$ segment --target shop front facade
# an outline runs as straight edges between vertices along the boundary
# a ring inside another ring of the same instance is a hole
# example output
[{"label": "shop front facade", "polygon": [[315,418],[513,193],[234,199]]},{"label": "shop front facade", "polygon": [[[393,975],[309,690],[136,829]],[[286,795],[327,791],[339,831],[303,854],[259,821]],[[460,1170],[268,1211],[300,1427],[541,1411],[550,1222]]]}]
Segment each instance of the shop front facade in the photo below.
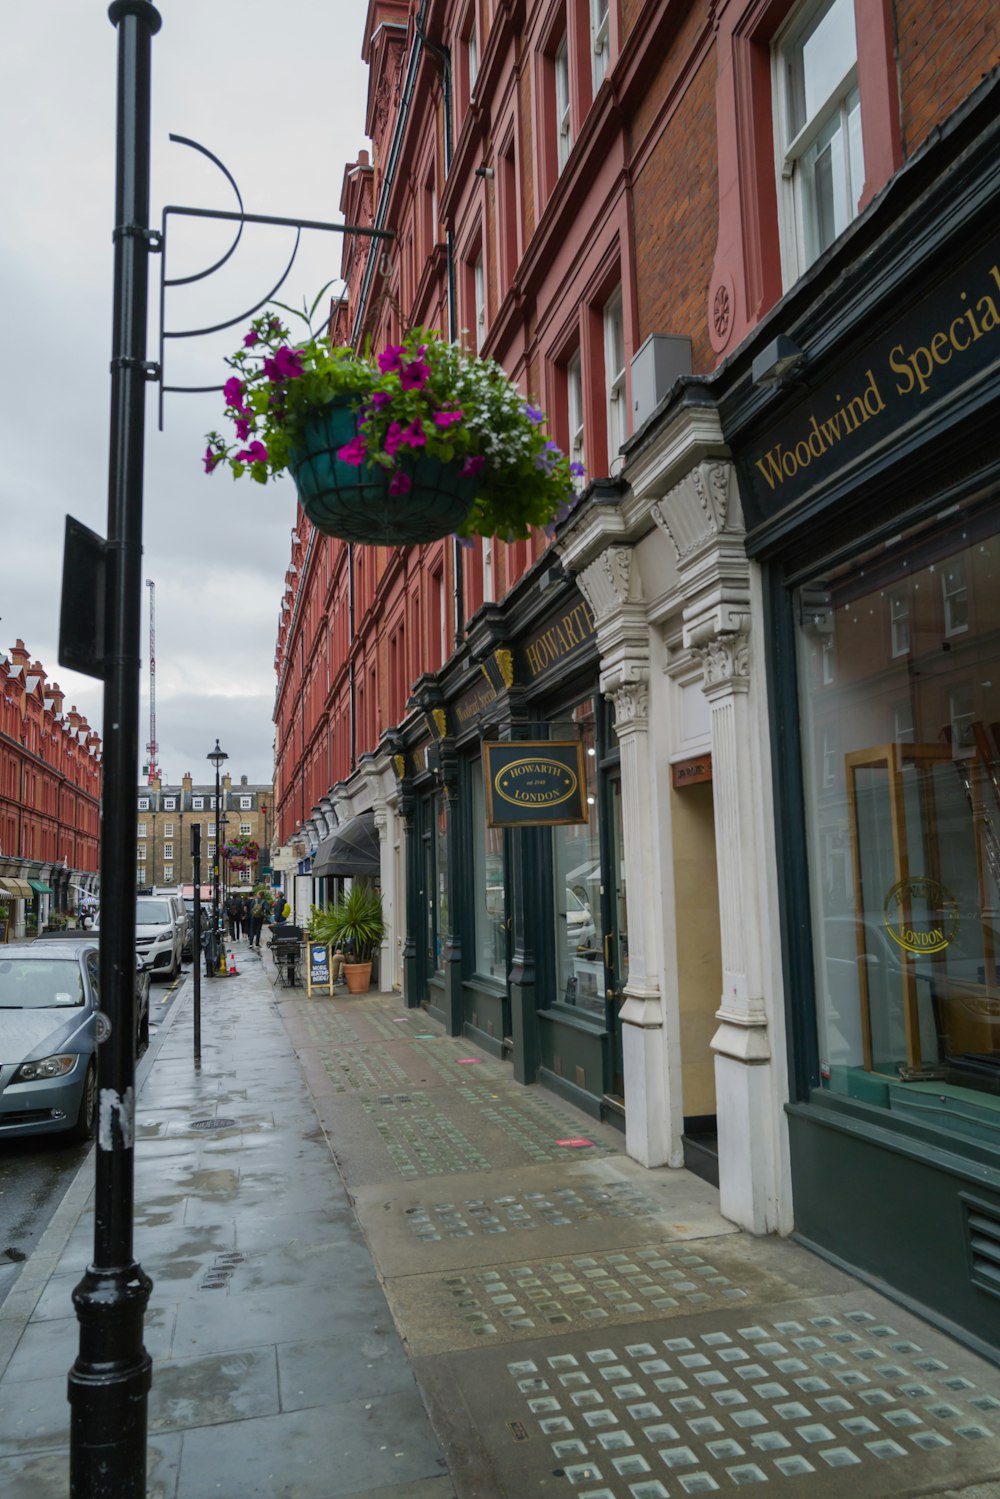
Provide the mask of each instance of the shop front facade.
[{"label": "shop front facade", "polygon": [[795,1232],[818,1251],[881,1283],[996,1358],[1000,1352],[1000,717],[1000,247],[995,233],[998,193],[997,82],[990,79],[912,161],[839,252],[774,310],[737,367],[720,378],[722,426],[738,479],[754,591],[759,589],[768,693],[790,1076],[787,1119]]}]

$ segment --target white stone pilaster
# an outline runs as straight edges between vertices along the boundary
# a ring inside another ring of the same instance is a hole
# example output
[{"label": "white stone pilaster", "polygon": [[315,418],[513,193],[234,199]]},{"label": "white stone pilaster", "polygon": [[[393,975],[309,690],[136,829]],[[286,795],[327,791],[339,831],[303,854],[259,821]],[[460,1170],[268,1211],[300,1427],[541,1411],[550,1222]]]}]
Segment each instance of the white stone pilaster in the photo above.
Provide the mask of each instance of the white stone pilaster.
[{"label": "white stone pilaster", "polygon": [[700,655],[711,720],[714,818],[719,891],[723,987],[712,1046],[715,1058],[721,1209],[728,1218],[757,1233],[787,1227],[782,1209],[788,1198],[781,1141],[785,1072],[773,1056],[772,1023],[782,1003],[780,986],[766,984],[762,934],[769,916],[768,869],[773,860],[773,836],[760,812],[762,803],[771,804],[762,784],[765,761],[756,742],[763,718],[755,712],[754,693],[763,694],[763,679],[752,676],[750,564],[746,558],[734,469],[727,460],[717,457],[701,462],[653,506],[653,517],[675,544],[684,595],[683,644]]},{"label": "white stone pilaster", "polygon": [[656,895],[660,888],[655,844],[656,832],[648,710],[649,676],[649,628],[639,575],[631,547],[614,545],[605,549],[579,573],[578,581],[594,615],[600,658],[600,689],[613,705],[621,758],[622,810],[629,967],[619,1018],[622,1032],[626,1120],[626,1147],[629,1155],[646,1166],[682,1164],[683,1105],[679,1083],[679,1023],[675,1015],[667,1028],[658,975]]}]

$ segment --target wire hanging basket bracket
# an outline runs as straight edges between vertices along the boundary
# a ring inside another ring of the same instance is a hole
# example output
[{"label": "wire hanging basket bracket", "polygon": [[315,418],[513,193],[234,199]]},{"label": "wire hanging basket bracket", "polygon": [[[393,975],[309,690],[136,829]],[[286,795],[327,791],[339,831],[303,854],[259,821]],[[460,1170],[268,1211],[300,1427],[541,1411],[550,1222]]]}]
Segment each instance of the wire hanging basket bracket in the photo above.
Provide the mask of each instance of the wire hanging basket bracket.
[{"label": "wire hanging basket bracket", "polygon": [[[206,336],[243,323],[271,301],[282,288],[294,265],[303,230],[357,235],[377,240],[392,241],[395,237],[394,231],[372,227],[249,213],[244,211],[242,196],[233,175],[217,156],[201,144],[187,137],[171,134],[169,140],[196,150],[217,166],[232,188],[239,206],[238,210],[217,210],[167,204],[162,212],[158,249],[162,252],[160,260],[158,377],[159,381],[158,427],[162,432],[164,421],[164,398],[167,393],[204,394],[223,390],[221,384],[201,386],[171,385],[166,381],[166,349],[168,340]],[[221,269],[233,255],[241,240],[244,224],[261,224],[295,229],[295,237],[290,257],[280,277],[271,289],[251,307],[234,317],[210,326],[188,329],[168,329],[165,324],[166,293],[168,288],[189,284],[206,279]],[[191,275],[173,278],[167,277],[167,223],[170,217],[231,221],[239,226],[229,248],[213,264]]]}]

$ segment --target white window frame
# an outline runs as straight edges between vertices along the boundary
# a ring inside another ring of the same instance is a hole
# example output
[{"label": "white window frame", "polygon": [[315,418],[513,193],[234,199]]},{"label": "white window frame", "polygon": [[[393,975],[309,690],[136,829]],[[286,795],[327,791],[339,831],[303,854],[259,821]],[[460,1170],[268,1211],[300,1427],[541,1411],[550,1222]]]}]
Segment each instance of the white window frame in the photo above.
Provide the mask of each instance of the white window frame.
[{"label": "white window frame", "polygon": [[251,835],[253,830],[252,823],[250,822],[240,822],[239,829],[241,835]]},{"label": "white window frame", "polygon": [[173,865],[164,865],[163,874],[164,884],[169,884],[173,882],[174,876]]},{"label": "white window frame", "polygon": [[469,89],[470,103],[474,96],[475,86],[479,70],[478,33],[475,15],[473,16],[466,42],[467,52]]},{"label": "white window frame", "polygon": [[[944,633],[948,638],[968,631],[969,597],[967,576],[964,559],[957,556],[942,564],[940,573],[944,619]],[[955,624],[953,616],[954,603],[960,596],[963,600],[965,617],[964,622]],[[949,588],[947,573],[948,568],[958,569],[961,581],[957,587]]]},{"label": "white window frame", "polygon": [[493,544],[493,539],[488,537],[482,537],[483,579],[483,603],[495,602],[495,574]]},{"label": "white window frame", "polygon": [[200,811],[204,809],[204,797],[200,796],[195,796],[192,800],[192,806],[194,810]]},{"label": "white window frame", "polygon": [[564,35],[553,56],[555,84],[555,92],[557,168],[560,174],[568,161],[572,145],[572,132],[569,63],[568,34]]},{"label": "white window frame", "polygon": [[475,329],[476,349],[477,353],[481,351],[485,340],[486,328],[486,304],[485,271],[483,253],[481,249],[473,265],[474,300],[475,304]]},{"label": "white window frame", "polygon": [[171,811],[176,810],[176,798],[172,797],[168,797],[164,799],[164,810]]},{"label": "white window frame", "polygon": [[[603,313],[608,434],[608,474],[615,475],[624,464],[619,451],[628,434],[627,415],[625,336],[622,292],[620,286],[605,303]],[[616,332],[620,337],[621,365],[617,365]]]},{"label": "white window frame", "polygon": [[173,860],[173,842],[163,844],[163,858]]},{"label": "white window frame", "polygon": [[252,796],[240,796],[240,810],[251,810],[253,805],[253,800]]},{"label": "white window frame", "polygon": [[137,865],[136,874],[136,883],[137,887],[143,887],[146,883],[146,870],[144,865]]},{"label": "white window frame", "polygon": [[835,679],[835,655],[834,638],[832,633],[823,638],[821,642],[821,678],[823,685],[832,685]]},{"label": "white window frame", "polygon": [[213,840],[207,844],[207,856],[210,860],[214,860],[216,851],[216,846]]},{"label": "white window frame", "polygon": [[908,588],[896,588],[889,593],[889,611],[891,654],[893,658],[909,655],[911,647],[910,619],[911,615],[911,600]]},{"label": "white window frame", "polygon": [[796,130],[790,98],[791,82],[805,43],[837,3],[853,8],[853,0],[818,0],[814,3],[797,7],[788,25],[775,41],[772,51],[772,94],[774,110],[774,138],[779,207],[779,237],[784,288],[790,287],[829,246],[819,246],[816,228],[810,224],[806,206],[803,167],[804,158],[830,124],[840,116],[843,172],[838,185],[840,199],[839,208],[844,220],[840,232],[857,216],[859,199],[864,186],[863,129],[858,115],[860,163],[852,162],[850,121],[855,107],[860,111],[856,37],[854,61],[807,120]]},{"label": "white window frame", "polygon": [[608,70],[610,55],[610,38],[609,21],[610,7],[609,0],[590,0],[590,29],[593,58],[593,89],[596,94]]},{"label": "white window frame", "polygon": [[138,811],[148,811],[150,808],[150,803],[149,798],[138,798]]},{"label": "white window frame", "polygon": [[[567,412],[569,443],[569,458],[571,463],[577,463],[585,468],[585,440],[582,363],[581,351],[577,350],[568,362],[566,368],[567,392]],[[573,477],[574,486],[579,493],[585,486],[587,481],[584,473]]]},{"label": "white window frame", "polygon": [[137,838],[145,839],[147,835],[147,825],[144,821],[140,823],[137,823]]},{"label": "white window frame", "polygon": [[146,848],[145,844],[137,844],[137,862],[146,860]]},{"label": "white window frame", "polygon": [[173,822],[164,822],[162,830],[162,836],[167,839],[172,839],[174,836],[174,826]]}]

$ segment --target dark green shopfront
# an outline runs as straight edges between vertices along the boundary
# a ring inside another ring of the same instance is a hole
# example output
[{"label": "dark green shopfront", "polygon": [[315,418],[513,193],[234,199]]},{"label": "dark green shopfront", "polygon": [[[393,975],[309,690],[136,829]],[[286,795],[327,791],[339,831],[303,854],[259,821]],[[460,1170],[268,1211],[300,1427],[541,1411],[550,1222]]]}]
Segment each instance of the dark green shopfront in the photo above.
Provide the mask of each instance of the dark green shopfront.
[{"label": "dark green shopfront", "polygon": [[[787,1107],[796,1234],[823,1254],[857,1271],[1000,1360],[1000,237],[1000,138],[995,79],[979,91],[763,324],[718,381],[723,429],[737,463],[750,557],[760,566],[766,633],[792,1098]],[[769,381],[769,355],[779,334],[800,350],[800,362]]]},{"label": "dark green shopfront", "polygon": [[[623,1123],[624,1108],[619,1009],[627,971],[628,942],[623,869],[619,756],[610,711],[598,692],[596,643],[591,613],[577,586],[547,559],[531,570],[501,604],[486,604],[469,623],[467,643],[439,674],[422,676],[414,686],[413,703],[419,710],[391,740],[406,831],[407,924],[404,951],[404,986],[407,1005],[424,1005],[452,1034],[463,1034],[510,1063],[519,1082],[541,1082],[596,1117]],[[483,744],[505,742],[562,743],[580,769],[580,821],[510,827],[489,826]]]}]

